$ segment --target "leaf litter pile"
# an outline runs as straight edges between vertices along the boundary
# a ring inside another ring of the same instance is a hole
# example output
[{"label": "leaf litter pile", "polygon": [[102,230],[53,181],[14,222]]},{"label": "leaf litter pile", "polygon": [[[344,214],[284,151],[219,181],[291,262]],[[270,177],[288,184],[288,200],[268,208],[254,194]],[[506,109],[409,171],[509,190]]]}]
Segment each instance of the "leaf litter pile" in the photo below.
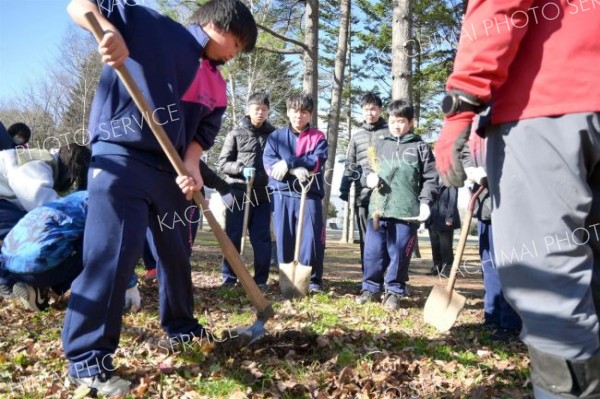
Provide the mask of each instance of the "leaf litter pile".
[{"label": "leaf litter pile", "polygon": [[[158,295],[156,282],[141,283],[142,311],[124,316],[120,346],[114,357],[115,373],[133,382],[133,388],[128,398],[473,398],[530,398],[526,346],[516,339],[500,341],[493,339],[493,331],[483,326],[482,279],[479,271],[476,247],[467,246],[456,288],[469,299],[451,332],[442,334],[422,322],[422,309],[431,287],[440,278],[426,275],[431,265],[431,257],[427,238],[420,240],[422,259],[412,259],[409,286],[412,296],[403,299],[400,310],[389,312],[378,303],[354,304],[361,277],[358,246],[328,241],[324,276],[326,293],[288,302],[279,293],[276,274],[272,272],[266,296],[276,311],[275,317],[266,323],[268,334],[248,347],[230,329],[250,325],[255,319],[255,312],[241,287],[230,289],[220,288],[220,250],[210,231],[200,231],[192,257],[196,316],[210,332],[187,342],[168,341],[163,334],[158,321]],[[90,390],[65,386],[66,363],[62,350],[60,335],[68,298],[55,298],[52,306],[44,312],[30,313],[11,301],[0,301],[0,398],[91,398]],[[137,270],[141,278],[144,271],[140,266]]]}]

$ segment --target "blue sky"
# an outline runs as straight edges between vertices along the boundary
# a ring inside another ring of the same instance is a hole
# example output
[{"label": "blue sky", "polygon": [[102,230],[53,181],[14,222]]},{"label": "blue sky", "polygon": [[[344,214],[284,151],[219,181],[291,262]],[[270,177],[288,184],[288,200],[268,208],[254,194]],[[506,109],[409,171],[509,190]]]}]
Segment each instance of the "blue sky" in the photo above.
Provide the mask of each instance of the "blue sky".
[{"label": "blue sky", "polygon": [[68,27],[71,22],[66,12],[66,7],[70,0],[0,0],[0,102],[11,97],[26,87],[28,83],[44,77],[45,66],[56,61],[58,50],[58,46]]}]

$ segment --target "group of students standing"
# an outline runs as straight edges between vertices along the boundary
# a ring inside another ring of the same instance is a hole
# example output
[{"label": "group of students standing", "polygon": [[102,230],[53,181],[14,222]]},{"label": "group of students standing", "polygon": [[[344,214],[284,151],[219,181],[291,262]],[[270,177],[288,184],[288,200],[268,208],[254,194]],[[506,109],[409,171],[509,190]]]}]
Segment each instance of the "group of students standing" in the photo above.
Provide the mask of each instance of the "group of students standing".
[{"label": "group of students standing", "polygon": [[[254,254],[254,279],[261,289],[266,289],[271,261],[271,212],[277,246],[277,259],[279,263],[291,263],[294,259],[294,246],[298,223],[303,223],[303,232],[298,256],[300,262],[312,266],[309,293],[322,292],[323,263],[325,244],[325,232],[322,217],[323,213],[321,201],[324,195],[323,169],[328,155],[328,145],[324,134],[310,125],[314,104],[311,96],[303,93],[291,95],[286,101],[289,126],[276,130],[267,120],[270,104],[268,97],[262,93],[256,93],[249,96],[247,113],[240,125],[227,134],[219,159],[218,167],[225,175],[234,199],[227,207],[225,220],[226,232],[239,252],[242,238],[242,229],[245,207],[249,206],[248,231]],[[227,261],[223,258],[222,269],[223,286],[231,288],[238,280]],[[299,221],[301,185],[310,184],[307,190],[304,219]]]},{"label": "group of students standing", "polygon": [[[349,143],[339,197],[349,202],[351,188],[354,183],[354,211],[359,231],[363,277],[360,296],[356,298],[356,303],[382,302],[385,307],[393,310],[399,308],[401,298],[409,295],[407,287],[409,264],[415,244],[419,223],[427,225],[431,242],[433,263],[429,275],[447,276],[454,260],[453,251],[454,230],[461,227],[457,205],[458,189],[441,184],[435,169],[435,161],[429,146],[413,133],[414,111],[411,105],[401,100],[392,101],[388,107],[389,126],[382,117],[383,105],[381,98],[371,92],[361,98],[364,122],[360,130],[353,134]],[[485,323],[496,330],[495,337],[506,340],[520,331],[520,318],[504,299],[495,264],[491,228],[491,202],[487,191],[478,199],[475,214],[478,220],[479,248],[484,278],[484,301]],[[465,153],[465,161],[474,192],[485,174],[482,151],[482,142],[473,140],[473,154]]]}]

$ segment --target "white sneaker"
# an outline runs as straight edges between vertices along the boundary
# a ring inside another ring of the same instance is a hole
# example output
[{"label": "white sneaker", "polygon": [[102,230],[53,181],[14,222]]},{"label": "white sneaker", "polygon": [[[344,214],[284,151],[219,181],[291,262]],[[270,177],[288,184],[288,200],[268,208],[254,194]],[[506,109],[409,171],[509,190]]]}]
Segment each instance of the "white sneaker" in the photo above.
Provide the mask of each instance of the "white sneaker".
[{"label": "white sneaker", "polygon": [[71,385],[78,386],[88,386],[94,395],[101,394],[110,397],[126,395],[130,390],[130,382],[117,376],[108,377],[104,372],[100,374],[92,377],[77,378],[69,375],[65,381],[65,387],[69,388]]},{"label": "white sneaker", "polygon": [[36,312],[45,310],[48,306],[48,288],[42,289],[34,287],[22,282],[17,282],[13,287],[13,296],[18,299],[23,306],[27,309]]}]

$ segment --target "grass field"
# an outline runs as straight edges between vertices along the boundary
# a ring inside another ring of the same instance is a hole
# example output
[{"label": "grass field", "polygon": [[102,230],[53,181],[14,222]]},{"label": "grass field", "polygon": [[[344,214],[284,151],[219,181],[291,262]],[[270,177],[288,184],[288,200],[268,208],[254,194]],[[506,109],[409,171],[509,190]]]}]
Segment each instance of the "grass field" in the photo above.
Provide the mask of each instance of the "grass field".
[{"label": "grass field", "polygon": [[[482,281],[477,265],[476,247],[467,247],[456,288],[468,298],[466,306],[450,333],[441,334],[422,322],[422,308],[432,286],[439,278],[425,275],[431,265],[430,243],[421,241],[422,259],[412,259],[409,285],[412,295],[403,301],[401,309],[391,313],[378,304],[356,305],[354,301],[361,276],[358,245],[328,242],[325,263],[325,293],[292,302],[284,300],[278,291],[276,274],[272,276],[267,296],[276,310],[276,316],[266,324],[269,334],[251,346],[243,347],[229,329],[253,323],[255,314],[241,287],[230,290],[220,289],[220,252],[211,232],[200,231],[192,256],[196,316],[214,334],[177,347],[165,340],[158,322],[158,296],[155,284],[141,285],[142,312],[125,315],[120,347],[115,357],[115,373],[134,382],[130,398],[511,398],[529,398],[528,363],[525,346],[518,341],[504,342],[492,341],[492,331],[482,327]],[[60,337],[67,298],[58,298],[47,311],[35,314],[24,310],[9,300],[0,303],[0,398],[85,398],[90,392],[64,387],[66,363],[62,353]]]}]

